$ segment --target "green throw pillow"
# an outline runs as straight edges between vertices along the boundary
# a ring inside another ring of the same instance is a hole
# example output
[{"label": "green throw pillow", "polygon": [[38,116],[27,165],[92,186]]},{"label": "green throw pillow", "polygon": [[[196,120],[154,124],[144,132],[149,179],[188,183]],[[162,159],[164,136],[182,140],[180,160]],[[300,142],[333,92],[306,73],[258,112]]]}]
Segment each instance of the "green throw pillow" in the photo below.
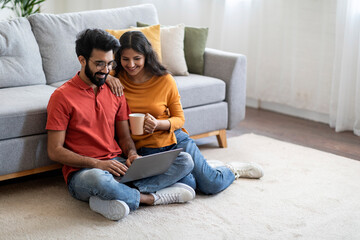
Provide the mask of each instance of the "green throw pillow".
[{"label": "green throw pillow", "polygon": [[[208,28],[190,27],[185,26],[184,46],[184,50],[185,58],[189,73],[201,74],[202,76],[204,72],[204,55],[206,44],[208,33]],[[150,25],[143,23],[137,21],[137,27],[145,27]]]},{"label": "green throw pillow", "polygon": [[140,23],[142,22],[137,22],[137,27],[146,27],[150,25],[151,24]]},{"label": "green throw pillow", "polygon": [[185,58],[188,68],[189,72],[203,75],[204,71],[204,55],[208,33],[208,28],[185,27],[184,46],[184,50]]}]

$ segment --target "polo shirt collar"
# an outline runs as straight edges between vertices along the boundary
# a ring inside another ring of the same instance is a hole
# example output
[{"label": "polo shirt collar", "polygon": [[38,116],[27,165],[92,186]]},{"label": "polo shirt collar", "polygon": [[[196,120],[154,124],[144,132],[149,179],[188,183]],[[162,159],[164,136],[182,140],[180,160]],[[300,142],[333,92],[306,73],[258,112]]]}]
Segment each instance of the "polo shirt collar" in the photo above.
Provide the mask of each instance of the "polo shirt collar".
[{"label": "polo shirt collar", "polygon": [[[80,77],[79,74],[80,74],[80,70],[74,77],[73,80],[76,85],[81,89],[82,89],[86,90],[91,88],[91,86],[90,86],[83,81]],[[104,85],[103,85],[98,89],[103,89],[104,87]]]}]

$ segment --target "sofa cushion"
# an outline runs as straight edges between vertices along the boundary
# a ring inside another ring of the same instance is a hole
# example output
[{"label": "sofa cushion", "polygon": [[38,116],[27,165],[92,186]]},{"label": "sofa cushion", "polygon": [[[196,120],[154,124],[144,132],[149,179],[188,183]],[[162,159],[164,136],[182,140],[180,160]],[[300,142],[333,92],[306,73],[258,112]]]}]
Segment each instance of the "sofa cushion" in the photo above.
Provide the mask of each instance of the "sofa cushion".
[{"label": "sofa cushion", "polygon": [[181,102],[184,109],[190,107],[198,106],[213,103],[220,102],[225,100],[226,86],[225,82],[221,80],[214,78],[195,74],[191,74],[188,76],[176,76],[174,77],[176,81],[181,98]]},{"label": "sofa cushion", "polygon": [[[203,75],[204,69],[204,56],[205,50],[208,34],[208,28],[197,27],[193,27],[185,26],[184,31],[184,53],[188,72]],[[137,27],[142,27],[149,26],[149,23],[137,22]]]},{"label": "sofa cushion", "polygon": [[227,128],[228,118],[228,107],[227,102],[217,102],[219,103],[209,104],[201,106],[189,108],[184,109],[185,121],[184,127],[190,135],[195,135],[213,131]]},{"label": "sofa cushion", "polygon": [[70,79],[81,68],[75,52],[75,43],[76,35],[81,31],[87,28],[116,29],[123,29],[132,26],[136,26],[136,21],[148,22],[152,24],[158,24],[158,19],[156,9],[154,5],[148,4],[133,6],[113,9],[88,11],[72,13],[58,14],[46,14],[42,13],[32,15],[28,18],[30,22],[36,39],[39,45],[45,74],[47,83],[49,84]]},{"label": "sofa cushion", "polygon": [[151,44],[153,49],[157,54],[160,62],[162,61],[161,54],[161,46],[160,29],[160,25],[152,25],[152,26],[140,28],[134,28],[136,27],[131,28],[115,30],[116,29],[106,29],[106,31],[113,35],[116,39],[120,39],[120,38],[125,32],[132,31],[140,31],[144,34],[147,39]]},{"label": "sofa cushion", "polygon": [[165,26],[161,28],[161,40],[162,58],[162,62],[165,67],[170,71],[172,75],[186,76],[189,75],[185,59],[184,50],[184,30],[185,24],[179,24],[175,26],[169,26],[165,27]]},{"label": "sofa cushion", "polygon": [[192,27],[186,27],[185,30],[184,47],[186,63],[187,63],[188,70],[190,73],[203,74],[204,70],[204,56],[206,44],[208,33],[208,28]]},{"label": "sofa cushion", "polygon": [[[161,26],[161,32],[160,30],[161,39],[162,59],[162,63],[172,75],[185,76],[189,75],[184,53],[184,48],[185,24],[179,24],[174,26]],[[150,25],[143,23],[137,21],[137,27],[145,27]]]},{"label": "sofa cushion", "polygon": [[26,18],[16,18],[18,19],[7,21],[0,21],[0,88],[21,86],[39,84],[46,84],[45,77],[42,67],[42,63],[38,45],[31,30],[31,26]]},{"label": "sofa cushion", "polygon": [[44,134],[32,136],[2,140],[0,146],[1,157],[0,166],[0,176],[13,173],[32,169],[51,165],[56,163],[51,161],[48,157],[47,150],[47,136],[48,135]]},{"label": "sofa cushion", "polygon": [[50,84],[49,86],[54,86],[52,87],[58,88],[59,87],[68,81],[69,80],[64,80],[66,81],[61,81]]},{"label": "sofa cushion", "polygon": [[56,88],[46,85],[32,85],[34,86],[29,86],[0,89],[0,98],[4,103],[0,109],[0,140],[38,134],[45,133],[46,117],[46,110],[49,99],[51,95]]}]

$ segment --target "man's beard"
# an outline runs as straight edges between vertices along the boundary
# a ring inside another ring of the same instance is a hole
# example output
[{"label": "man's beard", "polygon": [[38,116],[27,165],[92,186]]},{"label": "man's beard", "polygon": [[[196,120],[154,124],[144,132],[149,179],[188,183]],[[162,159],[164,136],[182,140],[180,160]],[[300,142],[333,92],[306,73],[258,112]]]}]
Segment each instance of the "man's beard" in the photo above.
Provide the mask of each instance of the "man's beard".
[{"label": "man's beard", "polygon": [[85,69],[85,73],[87,77],[88,77],[90,81],[98,87],[100,87],[104,84],[109,73],[106,73],[104,78],[99,78],[95,75],[99,74],[103,75],[105,73],[99,72],[97,72],[93,74],[90,69],[88,64],[86,64]]}]

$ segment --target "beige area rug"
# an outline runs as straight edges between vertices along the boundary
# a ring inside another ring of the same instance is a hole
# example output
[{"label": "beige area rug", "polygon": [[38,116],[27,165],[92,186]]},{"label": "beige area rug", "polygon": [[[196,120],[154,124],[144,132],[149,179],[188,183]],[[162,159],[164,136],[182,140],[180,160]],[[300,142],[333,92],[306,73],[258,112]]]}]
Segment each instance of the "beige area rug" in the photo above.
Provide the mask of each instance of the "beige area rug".
[{"label": "beige area rug", "polygon": [[71,198],[60,176],[34,179],[0,186],[0,239],[209,239],[351,239],[360,239],[360,162],[319,151],[252,134],[228,139],[229,148],[220,149],[211,144],[200,148],[209,159],[221,159],[225,161],[253,161],[259,163],[264,167],[265,175],[261,180],[238,180],[223,192],[214,196],[206,196],[198,194],[195,200],[186,204],[149,207],[142,207],[125,218],[117,222],[109,221],[89,209],[88,204]]}]

